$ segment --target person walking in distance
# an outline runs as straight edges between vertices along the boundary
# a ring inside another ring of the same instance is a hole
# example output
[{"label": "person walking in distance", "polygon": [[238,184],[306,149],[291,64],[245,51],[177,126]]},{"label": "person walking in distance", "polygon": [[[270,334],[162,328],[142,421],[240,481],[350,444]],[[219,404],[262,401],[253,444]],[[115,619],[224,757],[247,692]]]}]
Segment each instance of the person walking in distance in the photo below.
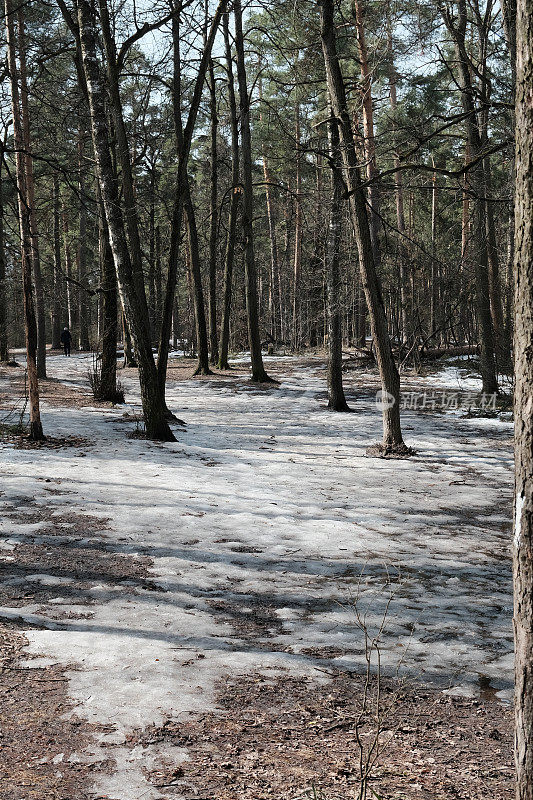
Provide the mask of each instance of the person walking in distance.
[{"label": "person walking in distance", "polygon": [[70,356],[71,352],[71,345],[72,337],[68,327],[65,326],[61,334],[60,340],[64,348],[64,352],[65,356]]}]

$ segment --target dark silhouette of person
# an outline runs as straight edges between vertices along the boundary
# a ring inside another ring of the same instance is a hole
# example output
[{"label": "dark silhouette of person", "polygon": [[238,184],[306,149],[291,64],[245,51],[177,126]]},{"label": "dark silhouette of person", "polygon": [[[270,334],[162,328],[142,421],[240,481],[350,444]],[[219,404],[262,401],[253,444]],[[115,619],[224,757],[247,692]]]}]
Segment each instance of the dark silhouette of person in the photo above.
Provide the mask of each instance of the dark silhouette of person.
[{"label": "dark silhouette of person", "polygon": [[70,356],[72,336],[67,326],[65,326],[61,334],[60,340],[63,345],[64,351],[65,356]]}]

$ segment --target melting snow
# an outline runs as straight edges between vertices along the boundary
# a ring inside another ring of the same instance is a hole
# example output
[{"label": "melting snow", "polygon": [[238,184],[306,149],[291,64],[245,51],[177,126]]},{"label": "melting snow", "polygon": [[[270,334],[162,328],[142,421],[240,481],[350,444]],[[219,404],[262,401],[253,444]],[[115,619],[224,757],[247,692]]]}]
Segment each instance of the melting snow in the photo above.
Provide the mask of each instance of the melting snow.
[{"label": "melting snow", "polygon": [[[471,691],[481,673],[506,694],[512,681],[511,579],[509,561],[512,454],[507,442],[510,424],[407,411],[403,414],[404,438],[418,453],[406,462],[367,459],[365,449],[381,438],[381,418],[358,372],[348,374],[346,381],[353,414],[326,413],[322,364],[305,368],[287,357],[293,372],[277,389],[235,391],[232,378],[222,385],[194,379],[168,384],[167,404],[188,422],[175,443],[163,444],[125,438],[134,423],[124,423],[123,412],[138,413],[138,386],[126,379],[128,406],[110,409],[85,409],[43,408],[44,431],[53,436],[76,435],[90,439],[92,448],[31,451],[2,446],[0,510],[20,506],[29,499],[51,513],[69,512],[110,518],[109,527],[96,535],[114,551],[148,556],[153,562],[151,581],[163,591],[134,591],[101,578],[90,587],[90,618],[51,620],[42,606],[0,610],[0,614],[47,626],[27,631],[30,654],[40,656],[39,663],[77,664],[68,677],[78,716],[114,727],[94,756],[117,758],[115,775],[97,777],[96,791],[121,800],[156,799],[163,795],[145,780],[142,770],[160,751],[124,748],[125,737],[131,729],[216,707],[215,683],[222,675],[260,669],[324,677],[324,666],[359,668],[365,659],[354,603],[373,629],[381,623],[390,589],[393,597],[383,639],[383,663],[392,671],[401,663],[404,672]],[[49,357],[49,375],[84,387],[91,356]],[[5,518],[1,555],[38,528]],[[35,578],[46,585],[69,582],[49,569]],[[329,646],[341,653],[326,663],[313,653]],[[59,480],[62,494],[47,493],[43,479]],[[260,612],[263,624],[247,632],[245,621]],[[447,372],[433,380],[438,386],[454,383]],[[80,608],[58,597],[63,612]],[[172,753],[178,764],[187,754],[178,750]]]}]

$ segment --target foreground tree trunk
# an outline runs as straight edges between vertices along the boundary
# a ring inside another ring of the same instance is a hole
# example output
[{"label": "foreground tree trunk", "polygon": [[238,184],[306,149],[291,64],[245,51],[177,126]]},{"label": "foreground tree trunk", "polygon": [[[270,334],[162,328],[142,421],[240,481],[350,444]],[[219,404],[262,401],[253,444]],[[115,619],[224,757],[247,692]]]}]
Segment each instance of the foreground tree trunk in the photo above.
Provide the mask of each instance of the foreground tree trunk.
[{"label": "foreground tree trunk", "polygon": [[[148,308],[144,287],[142,268],[139,275],[140,253],[136,253],[133,260],[130,254],[122,214],[116,177],[112,162],[103,84],[97,59],[97,35],[94,11],[89,0],[78,0],[78,20],[84,71],[89,101],[92,137],[99,184],[109,232],[109,238],[125,315],[131,327],[138,364],[144,418],[147,436],[152,439],[168,441],[176,440],[166,421],[163,397],[160,391],[151,347]],[[135,215],[129,199],[126,203],[130,246],[134,249],[138,236],[138,228],[135,233]],[[113,103],[115,122],[120,123],[121,115],[116,96]],[[126,167],[127,153],[121,152],[122,143],[118,141],[118,149],[121,154],[121,167]],[[108,66],[113,67],[113,55],[107,51],[111,60]],[[126,179],[126,188],[130,188]]]},{"label": "foreground tree trunk", "polygon": [[349,211],[358,250],[360,271],[365,294],[382,386],[383,446],[384,450],[405,451],[400,424],[400,387],[399,376],[392,352],[379,280],[376,272],[365,197],[361,182],[354,137],[348,110],[344,83],[337,51],[334,21],[334,0],[319,0],[321,11],[321,38],[326,70],[327,84],[332,109],[339,132],[344,179],[349,195]]},{"label": "foreground tree trunk", "polygon": [[335,121],[331,119],[328,124],[329,143],[332,177],[332,195],[326,249],[327,312],[328,321],[327,325],[328,335],[328,367],[327,372],[328,394],[328,408],[333,411],[344,412],[350,411],[344,394],[342,378],[342,314],[340,308],[341,281],[339,259],[339,254],[341,239],[341,222],[342,218],[341,201],[343,186],[339,165],[340,160],[339,139],[339,133]]},{"label": "foreground tree trunk", "polygon": [[514,341],[515,361],[515,501],[513,555],[514,599],[515,673],[515,756],[517,775],[516,800],[533,800],[533,418],[532,409],[533,387],[533,105],[531,101],[531,89],[533,81],[533,0],[519,0],[517,10],[516,159],[515,230],[515,327]]},{"label": "foreground tree trunk", "polygon": [[5,0],[7,53],[11,87],[16,170],[16,176],[21,247],[24,311],[30,415],[30,439],[40,440],[44,438],[40,415],[37,361],[37,326],[33,296],[32,281],[32,234],[30,218],[31,207],[28,201],[26,178],[26,167],[24,154],[25,142],[22,121],[19,88],[19,75],[16,57],[15,30],[11,0]]},{"label": "foreground tree trunk", "polygon": [[251,358],[252,381],[267,382],[271,381],[264,368],[262,356],[259,325],[257,279],[254,245],[253,226],[253,193],[251,140],[249,102],[246,72],[242,23],[242,11],[241,0],[234,0],[233,6],[235,25],[235,42],[237,57],[237,71],[239,90],[243,179],[243,197],[242,220],[245,243],[245,290],[248,324],[248,335]]}]

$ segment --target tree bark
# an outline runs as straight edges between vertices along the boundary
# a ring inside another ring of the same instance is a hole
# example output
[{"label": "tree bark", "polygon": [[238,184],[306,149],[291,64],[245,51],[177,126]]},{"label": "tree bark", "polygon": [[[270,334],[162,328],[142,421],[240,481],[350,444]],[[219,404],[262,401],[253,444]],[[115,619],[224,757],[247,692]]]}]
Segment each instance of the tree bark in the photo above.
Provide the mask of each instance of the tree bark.
[{"label": "tree bark", "polygon": [[19,73],[16,56],[15,30],[11,0],[5,0],[6,36],[8,66],[10,75],[14,137],[19,221],[22,263],[23,298],[30,414],[30,428],[29,435],[32,440],[42,440],[44,436],[40,414],[37,360],[37,325],[33,295],[32,272],[33,247],[31,221],[31,206],[28,200],[25,151],[25,140],[21,110],[21,101],[19,91]]},{"label": "tree bark", "polygon": [[533,84],[533,0],[519,0],[517,7],[516,42],[517,51],[516,118],[515,275],[515,328],[514,341],[515,363],[515,501],[513,555],[515,664],[515,758],[517,775],[516,800],[533,800],[533,415],[532,411],[533,399],[533,105],[531,101],[531,88]]},{"label": "tree bark", "polygon": [[499,389],[497,381],[493,331],[490,302],[488,267],[488,252],[486,230],[486,195],[485,174],[483,166],[483,151],[481,133],[475,103],[475,93],[472,83],[470,65],[466,44],[467,11],[466,0],[457,0],[457,18],[454,18],[450,9],[446,7],[441,7],[441,12],[445,23],[455,43],[460,80],[462,104],[466,117],[466,130],[471,157],[479,163],[469,171],[469,186],[473,199],[474,211],[473,216],[472,237],[474,249],[476,288],[476,310],[481,342],[480,366],[484,393],[489,394],[497,393]]},{"label": "tree bark", "polygon": [[[187,169],[191,144],[202,95],[202,91],[215,37],[223,14],[227,5],[227,0],[220,0],[212,19],[208,35],[205,42],[194,86],[188,117],[184,129],[181,120],[181,71],[179,41],[179,8],[175,7],[172,20],[173,45],[174,57],[173,104],[174,126],[177,139],[178,163],[171,226],[166,289],[163,304],[157,367],[159,384],[163,393],[165,384],[177,275],[181,229],[185,197],[187,190]],[[181,129],[183,133],[181,142],[177,136]]]},{"label": "tree bark", "polygon": [[0,362],[6,362],[9,360],[8,337],[7,324],[6,267],[4,237],[4,224],[3,222],[4,214],[2,170],[4,154],[2,145],[2,152],[0,158]]},{"label": "tree bark", "polygon": [[78,338],[79,350],[90,350],[89,337],[88,314],[88,306],[89,296],[85,289],[87,278],[87,198],[85,188],[85,176],[83,160],[83,146],[84,132],[80,128],[78,140],[78,179],[79,201],[79,233],[76,257],[77,263],[78,297]]},{"label": "tree bark", "polygon": [[264,368],[262,357],[258,309],[257,277],[254,246],[253,223],[253,194],[252,161],[249,100],[246,71],[242,22],[242,11],[241,0],[234,0],[233,7],[235,26],[235,41],[237,60],[237,71],[239,90],[243,184],[242,222],[245,248],[245,291],[248,327],[248,336],[251,358],[252,380],[258,382],[271,382]]},{"label": "tree bark", "polygon": [[[265,191],[267,215],[270,249],[269,295],[268,298],[270,329],[270,334],[273,342],[277,342],[281,334],[278,322],[278,314],[276,310],[276,305],[278,296],[276,290],[279,272],[279,267],[278,250],[276,236],[276,229],[272,191],[272,178],[268,158],[266,152],[265,144],[263,141],[262,146],[262,152],[263,174],[265,185]],[[260,101],[262,101],[262,83],[260,78],[258,84]],[[262,119],[262,111],[260,111],[260,119]]]},{"label": "tree bark", "polygon": [[199,244],[195,213],[190,192],[189,180],[187,176],[186,181],[186,191],[184,201],[184,206],[187,228],[190,270],[192,281],[198,351],[198,366],[194,374],[202,374],[207,375],[211,374],[209,363],[209,350],[201,269],[201,265]]},{"label": "tree bark", "polygon": [[362,83],[362,99],[364,146],[365,159],[367,164],[367,177],[371,182],[368,188],[368,203],[371,211],[369,220],[371,240],[374,252],[374,259],[377,269],[381,264],[381,251],[379,237],[380,224],[378,171],[376,160],[376,152],[374,130],[374,120],[372,90],[372,74],[368,58],[368,51],[365,33],[365,17],[364,0],[354,0],[355,21]]},{"label": "tree bark", "polygon": [[99,190],[98,192],[99,254],[102,295],[102,340],[100,382],[100,399],[113,401],[117,401],[117,384],[116,380],[117,368],[117,341],[118,319],[117,284],[113,255],[109,240],[109,235],[103,205]]},{"label": "tree bark", "polygon": [[29,206],[29,217],[31,236],[31,267],[35,289],[35,301],[37,332],[37,373],[39,378],[46,378],[46,318],[44,300],[43,282],[40,259],[39,240],[36,212],[35,191],[29,109],[29,95],[27,77],[25,37],[25,31],[23,10],[24,6],[20,4],[17,9],[18,21],[18,37],[20,70],[19,74],[20,84],[20,111],[24,151],[24,166],[26,178],[26,199]]},{"label": "tree bark", "polygon": [[210,174],[210,222],[209,245],[209,329],[210,351],[210,364],[216,364],[218,360],[217,311],[216,305],[217,293],[218,215],[218,151],[217,147],[218,123],[216,88],[213,60],[210,58],[209,71],[210,119],[211,153]]},{"label": "tree bark", "polygon": [[339,132],[343,167],[344,181],[348,190],[350,215],[358,250],[360,271],[367,304],[382,386],[383,446],[386,450],[405,450],[401,432],[399,403],[400,397],[400,387],[399,376],[392,352],[379,280],[376,271],[365,198],[362,186],[355,145],[346,98],[345,87],[337,51],[334,21],[334,0],[318,0],[321,11],[321,39],[326,71],[327,85],[332,109]]},{"label": "tree bark", "polygon": [[297,351],[301,345],[302,331],[301,308],[301,269],[303,222],[301,188],[302,190],[301,167],[302,157],[300,143],[301,132],[300,119],[300,104],[296,102],[295,116],[296,173],[295,178],[295,209],[293,275],[292,333],[293,349]]},{"label": "tree bark", "polygon": [[333,411],[344,412],[350,411],[344,393],[342,377],[342,316],[340,308],[340,294],[341,282],[339,256],[341,237],[341,200],[343,188],[342,176],[340,170],[339,131],[334,119],[330,119],[328,125],[331,171],[332,192],[326,248],[327,318],[328,342],[328,367],[327,372],[328,394],[328,408]]},{"label": "tree bark", "polygon": [[239,183],[240,173],[240,167],[237,112],[232,61],[232,55],[229,34],[229,14],[225,13],[223,17],[223,33],[225,46],[228,98],[230,116],[232,165],[230,206],[224,267],[223,290],[223,304],[221,321],[220,348],[218,367],[225,370],[229,369],[228,357],[234,259],[239,200],[242,188]]},{"label": "tree bark", "polygon": [[[399,261],[400,304],[401,326],[401,338],[404,343],[409,337],[409,321],[407,303],[408,288],[406,270],[407,254],[406,241],[406,229],[403,190],[403,181],[400,169],[400,159],[395,145],[394,164],[398,171],[394,173],[397,227],[399,235],[399,243],[398,247]],[[397,114],[397,75],[394,62],[392,26],[390,16],[387,16],[387,41],[389,61],[389,85],[391,110],[394,122]]]},{"label": "tree bark", "polygon": [[[138,363],[141,394],[146,432],[149,438],[166,441],[175,441],[174,437],[165,418],[166,410],[160,390],[150,341],[148,309],[145,294],[140,251],[131,256],[122,215],[116,175],[113,167],[106,114],[104,89],[97,58],[97,35],[94,11],[89,0],[78,0],[78,17],[84,73],[88,92],[93,143],[100,190],[104,207],[119,289],[126,318],[131,326]],[[125,197],[126,214],[130,246],[134,249],[138,235],[134,224],[135,214]],[[128,172],[129,154],[121,151],[120,140],[118,144],[122,172],[124,195],[131,189],[129,179],[123,175]],[[117,123],[121,119],[116,96],[112,102]]]},{"label": "tree bark", "polygon": [[53,277],[52,322],[52,349],[61,349],[61,344],[60,338],[61,334],[61,299],[63,282],[61,264],[60,196],[60,191],[59,176],[55,174],[53,185],[53,223],[54,245]]}]

